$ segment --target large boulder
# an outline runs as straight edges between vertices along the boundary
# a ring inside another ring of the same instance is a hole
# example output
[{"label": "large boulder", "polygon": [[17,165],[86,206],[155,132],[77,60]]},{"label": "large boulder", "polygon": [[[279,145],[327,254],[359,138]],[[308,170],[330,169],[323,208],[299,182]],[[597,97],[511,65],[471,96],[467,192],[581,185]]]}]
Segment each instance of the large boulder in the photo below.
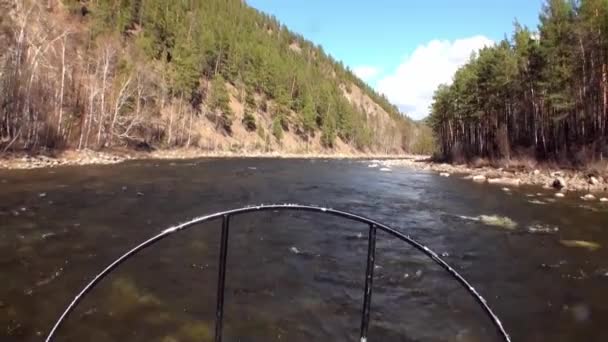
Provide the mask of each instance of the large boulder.
[{"label": "large boulder", "polygon": [[591,201],[596,200],[596,197],[595,196],[591,194],[587,194],[587,195],[581,197],[581,199],[585,200],[586,201]]},{"label": "large boulder", "polygon": [[483,175],[476,175],[472,177],[472,179],[473,181],[481,183],[486,182],[486,177]]},{"label": "large boulder", "polygon": [[553,187],[557,189],[561,189],[566,187],[568,185],[563,177],[556,177],[552,184]]}]

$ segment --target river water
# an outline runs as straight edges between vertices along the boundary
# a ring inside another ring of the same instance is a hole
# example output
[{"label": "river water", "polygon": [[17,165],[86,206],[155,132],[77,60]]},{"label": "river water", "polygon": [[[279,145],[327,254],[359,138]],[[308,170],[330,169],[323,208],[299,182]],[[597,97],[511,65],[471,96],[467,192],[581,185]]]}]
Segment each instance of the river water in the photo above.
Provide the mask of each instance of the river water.
[{"label": "river water", "polygon": [[[535,188],[522,188],[509,192],[454,177],[442,178],[433,174],[394,168],[391,173],[368,167],[367,161],[234,159],[180,161],[133,161],[111,166],[68,167],[23,171],[0,171],[0,341],[41,341],[65,306],[90,278],[125,250],[169,226],[203,214],[260,203],[288,203],[315,204],[358,213],[393,226],[439,252],[481,292],[500,317],[515,341],[608,341],[608,210],[600,204],[584,204],[578,199],[554,199],[551,193]],[[225,341],[356,341],[358,337],[367,245],[365,226],[313,213],[257,213],[233,219],[229,244],[225,313]],[[214,221],[175,235],[128,261],[86,297],[57,335],[57,341],[211,341],[213,331],[220,224]],[[379,232],[369,341],[498,341],[494,328],[466,292],[435,264],[400,241]],[[479,215],[496,215],[510,218],[518,227],[511,230],[487,224]],[[594,251],[564,246],[559,240],[591,240],[605,247]]]}]

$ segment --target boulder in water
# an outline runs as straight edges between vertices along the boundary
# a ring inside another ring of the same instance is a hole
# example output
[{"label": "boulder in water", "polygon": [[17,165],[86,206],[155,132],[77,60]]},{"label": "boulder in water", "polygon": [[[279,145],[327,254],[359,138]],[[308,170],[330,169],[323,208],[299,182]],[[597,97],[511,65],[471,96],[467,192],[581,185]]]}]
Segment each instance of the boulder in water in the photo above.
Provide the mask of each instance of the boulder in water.
[{"label": "boulder in water", "polygon": [[511,219],[507,217],[505,217],[494,215],[480,215],[479,220],[483,223],[487,225],[504,228],[507,229],[511,230],[516,228],[518,224]]},{"label": "boulder in water", "polygon": [[542,234],[546,234],[555,233],[559,231],[559,228],[555,226],[546,225],[542,224],[536,224],[528,227],[528,232],[533,233]]},{"label": "boulder in water", "polygon": [[[608,278],[608,268],[601,268],[594,271],[594,275],[600,277],[604,277]],[[1,308],[1,304],[0,306]]]},{"label": "boulder in water", "polygon": [[564,198],[565,196],[565,194],[563,193],[559,192],[555,194],[555,197],[560,198]]},{"label": "boulder in water", "polygon": [[587,201],[591,201],[596,200],[596,197],[592,194],[588,194],[586,195],[581,197],[582,200]]},{"label": "boulder in water", "polygon": [[567,247],[578,248],[582,248],[586,249],[590,251],[595,251],[601,248],[601,245],[595,242],[590,241],[578,240],[560,240],[560,244]]},{"label": "boulder in water", "polygon": [[189,321],[179,328],[179,329],[176,333],[177,338],[170,336],[165,337],[162,341],[164,342],[183,341],[208,341],[212,340],[213,334],[211,328],[211,324],[205,322],[201,322]]},{"label": "boulder in water", "polygon": [[439,176],[444,177],[450,177],[450,174],[446,172],[443,172],[439,174],[441,175]]}]

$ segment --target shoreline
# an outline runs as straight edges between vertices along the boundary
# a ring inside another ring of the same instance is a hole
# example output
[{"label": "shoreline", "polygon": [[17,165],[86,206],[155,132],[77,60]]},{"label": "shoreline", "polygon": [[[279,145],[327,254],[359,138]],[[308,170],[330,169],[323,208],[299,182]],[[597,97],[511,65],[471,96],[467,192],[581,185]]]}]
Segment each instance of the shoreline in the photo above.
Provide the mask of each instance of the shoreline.
[{"label": "shoreline", "polygon": [[25,170],[66,166],[103,165],[117,164],[131,160],[179,160],[203,158],[255,158],[306,159],[367,159],[384,167],[402,167],[415,170],[436,173],[444,177],[456,176],[479,183],[486,183],[502,186],[505,191],[510,188],[529,185],[555,190],[557,198],[568,192],[585,192],[589,194],[605,194],[594,199],[589,196],[584,200],[593,201],[598,199],[608,201],[608,176],[589,176],[585,170],[567,170],[542,166],[532,170],[517,168],[517,170],[488,166],[476,167],[471,165],[439,163],[431,161],[429,156],[405,154],[340,153],[323,153],[319,152],[305,153],[273,152],[260,152],[204,151],[193,149],[160,150],[149,152],[116,149],[103,151],[85,150],[67,150],[50,154],[29,155],[25,153],[8,153],[0,156],[0,170]]},{"label": "shoreline", "polygon": [[212,152],[193,149],[176,149],[174,150],[160,150],[149,152],[145,152],[129,150],[108,150],[104,151],[84,150],[68,150],[46,154],[42,153],[33,155],[25,153],[12,153],[0,154],[0,170],[25,170],[57,167],[62,166],[109,165],[117,164],[131,160],[180,160],[204,158],[260,158],[299,159],[374,159],[387,161],[414,158],[415,156],[404,154],[380,154],[358,153],[327,153],[313,152],[309,153],[273,152],[243,152],[221,151]]},{"label": "shoreline", "polygon": [[486,183],[502,187],[504,191],[521,186],[539,186],[547,190],[555,190],[555,197],[562,197],[569,192],[582,192],[588,194],[580,198],[586,201],[595,201],[608,202],[608,177],[603,177],[599,175],[591,176],[584,170],[570,170],[554,168],[540,165],[536,168],[532,169],[515,170],[507,168],[500,168],[488,166],[476,167],[464,164],[457,165],[430,161],[428,157],[419,157],[409,159],[389,160],[382,161],[381,164],[386,167],[403,167],[420,171],[426,171],[435,173],[443,177],[458,177],[478,183]]}]

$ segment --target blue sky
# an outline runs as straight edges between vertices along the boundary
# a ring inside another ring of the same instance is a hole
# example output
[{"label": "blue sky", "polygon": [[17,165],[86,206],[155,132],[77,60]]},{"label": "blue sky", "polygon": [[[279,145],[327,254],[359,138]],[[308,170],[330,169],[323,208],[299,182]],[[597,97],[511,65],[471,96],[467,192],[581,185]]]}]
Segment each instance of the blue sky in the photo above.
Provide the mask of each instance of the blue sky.
[{"label": "blue sky", "polygon": [[471,52],[511,34],[515,19],[532,28],[536,28],[543,0],[349,0],[246,0],[249,5],[275,16],[292,30],[320,45],[337,59],[342,61],[411,116],[419,120],[427,114],[432,93],[438,84],[449,82],[455,70],[466,61]]}]

